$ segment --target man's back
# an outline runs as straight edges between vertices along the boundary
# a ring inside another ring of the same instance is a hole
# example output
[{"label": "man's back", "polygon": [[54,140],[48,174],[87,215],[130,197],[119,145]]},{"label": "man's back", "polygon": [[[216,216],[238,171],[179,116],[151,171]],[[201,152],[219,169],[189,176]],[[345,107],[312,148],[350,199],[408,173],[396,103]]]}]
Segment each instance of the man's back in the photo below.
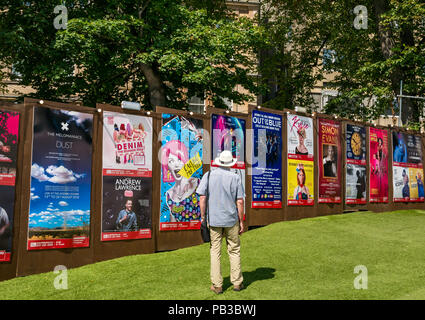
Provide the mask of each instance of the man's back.
[{"label": "man's back", "polygon": [[[244,192],[240,176],[232,172],[228,169],[222,168],[221,167],[210,171],[209,182],[209,197],[208,206],[209,222],[211,226],[218,227],[233,227],[238,221],[238,213],[236,204],[236,200],[244,198]],[[197,190],[199,195],[206,195],[207,182],[208,178],[208,173],[205,173]]]}]

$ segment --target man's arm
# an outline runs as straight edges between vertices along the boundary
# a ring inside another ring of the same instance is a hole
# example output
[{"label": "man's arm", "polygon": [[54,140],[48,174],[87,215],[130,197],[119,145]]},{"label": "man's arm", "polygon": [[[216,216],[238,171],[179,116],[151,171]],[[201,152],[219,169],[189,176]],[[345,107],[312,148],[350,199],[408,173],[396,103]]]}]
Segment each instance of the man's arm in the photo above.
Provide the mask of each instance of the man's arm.
[{"label": "man's arm", "polygon": [[201,220],[202,222],[205,218],[206,206],[206,196],[204,195],[200,195],[200,200],[199,204],[201,213]]},{"label": "man's arm", "polygon": [[238,214],[240,229],[239,233],[242,234],[244,231],[243,219],[244,209],[244,201],[242,197],[241,199],[237,199],[237,204]]}]

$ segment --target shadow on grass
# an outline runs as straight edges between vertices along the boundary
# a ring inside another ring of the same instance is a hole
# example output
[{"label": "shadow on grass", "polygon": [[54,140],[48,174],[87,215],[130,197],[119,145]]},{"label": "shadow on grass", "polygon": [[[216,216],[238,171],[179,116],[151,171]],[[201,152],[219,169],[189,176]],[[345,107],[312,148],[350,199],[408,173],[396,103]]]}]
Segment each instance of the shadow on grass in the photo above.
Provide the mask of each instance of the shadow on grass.
[{"label": "shadow on grass", "polygon": [[[256,270],[247,272],[243,272],[243,279],[244,277],[243,283],[246,289],[249,285],[256,281],[271,279],[275,277],[274,272],[277,270],[273,268],[260,267],[262,268],[257,268]],[[223,280],[223,290],[225,290],[232,286],[231,282],[230,281],[230,277],[225,277]]]}]

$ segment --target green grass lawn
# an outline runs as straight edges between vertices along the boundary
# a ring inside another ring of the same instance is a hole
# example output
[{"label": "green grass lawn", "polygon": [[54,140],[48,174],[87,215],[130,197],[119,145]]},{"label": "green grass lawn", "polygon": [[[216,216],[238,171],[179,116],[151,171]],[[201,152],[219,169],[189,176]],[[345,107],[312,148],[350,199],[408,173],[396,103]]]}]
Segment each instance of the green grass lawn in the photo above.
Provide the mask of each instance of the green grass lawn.
[{"label": "green grass lawn", "polygon": [[[157,300],[226,299],[376,299],[425,299],[425,210],[406,210],[383,213],[361,212],[276,223],[265,227],[252,230],[242,235],[242,267],[246,289],[240,292],[233,292],[229,277],[229,266],[227,254],[223,245],[222,268],[224,279],[224,294],[216,295],[209,290],[209,244],[168,252],[130,256],[68,270],[68,290],[56,290],[53,285],[56,276],[53,272],[0,282],[1,299],[153,299]],[[354,288],[354,280],[358,275],[353,272],[356,265],[364,265],[368,272],[368,289],[358,290]]]}]

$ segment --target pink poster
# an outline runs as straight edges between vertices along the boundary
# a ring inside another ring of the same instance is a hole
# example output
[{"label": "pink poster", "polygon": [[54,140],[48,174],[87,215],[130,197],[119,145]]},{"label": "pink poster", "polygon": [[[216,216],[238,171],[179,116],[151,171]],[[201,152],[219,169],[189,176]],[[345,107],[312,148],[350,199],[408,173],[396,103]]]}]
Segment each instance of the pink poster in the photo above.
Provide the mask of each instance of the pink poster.
[{"label": "pink poster", "polygon": [[0,111],[0,262],[6,261],[10,261],[11,257],[12,241],[13,234],[12,236],[14,214],[16,167],[18,141],[19,121],[19,114],[16,112]]},{"label": "pink poster", "polygon": [[384,203],[388,203],[388,134],[387,130],[370,127],[369,130],[370,150],[369,154],[370,160],[370,202]]}]

